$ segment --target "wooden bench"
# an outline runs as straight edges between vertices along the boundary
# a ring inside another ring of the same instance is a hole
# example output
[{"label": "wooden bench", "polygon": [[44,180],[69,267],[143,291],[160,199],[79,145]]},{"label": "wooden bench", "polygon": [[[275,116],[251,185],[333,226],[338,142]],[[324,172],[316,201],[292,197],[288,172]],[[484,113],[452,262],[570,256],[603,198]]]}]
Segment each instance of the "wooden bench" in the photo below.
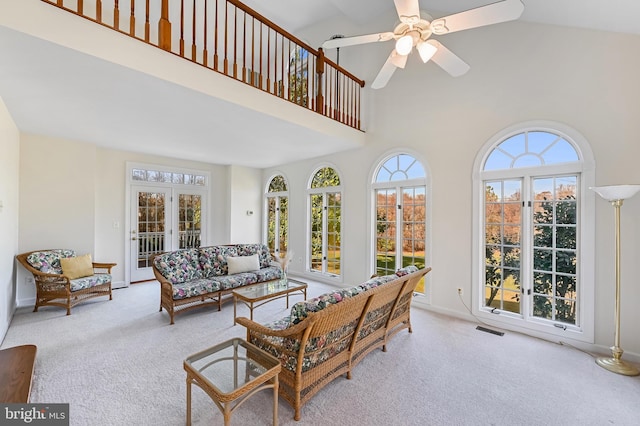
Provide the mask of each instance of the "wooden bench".
[{"label": "wooden bench", "polygon": [[31,389],[37,347],[34,345],[23,345],[0,350],[0,402],[5,403],[28,403]]}]

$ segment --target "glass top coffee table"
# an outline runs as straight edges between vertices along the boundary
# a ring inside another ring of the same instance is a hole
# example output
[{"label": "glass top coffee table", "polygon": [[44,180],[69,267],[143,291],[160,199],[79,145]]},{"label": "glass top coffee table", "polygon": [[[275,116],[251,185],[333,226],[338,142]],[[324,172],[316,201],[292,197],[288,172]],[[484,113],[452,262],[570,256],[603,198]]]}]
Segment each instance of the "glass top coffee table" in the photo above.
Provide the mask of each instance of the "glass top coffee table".
[{"label": "glass top coffee table", "polygon": [[289,308],[289,295],[293,293],[298,293],[303,294],[304,300],[306,299],[307,284],[303,282],[288,278],[286,280],[275,280],[242,287],[232,290],[234,305],[234,325],[236,324],[237,312],[237,302],[239,301],[249,307],[250,313],[250,319],[253,320],[253,310],[258,307],[275,300],[286,297],[286,307]]},{"label": "glass top coffee table", "polygon": [[186,397],[187,411],[186,424],[191,426],[191,384],[195,384],[207,393],[223,413],[225,426],[229,425],[232,413],[250,397],[257,392],[264,389],[273,388],[273,426],[278,424],[278,390],[279,386],[278,377],[281,367],[279,360],[240,338],[234,338],[192,355],[185,359],[184,368],[187,374],[186,385]]}]

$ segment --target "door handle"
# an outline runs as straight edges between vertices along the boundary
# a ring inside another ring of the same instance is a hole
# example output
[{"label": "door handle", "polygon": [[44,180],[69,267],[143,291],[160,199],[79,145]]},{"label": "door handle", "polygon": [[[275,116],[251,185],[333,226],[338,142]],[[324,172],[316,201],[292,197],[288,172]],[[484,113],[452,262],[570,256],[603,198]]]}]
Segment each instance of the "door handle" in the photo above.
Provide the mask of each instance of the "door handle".
[{"label": "door handle", "polygon": [[136,237],[132,237],[132,238],[130,239],[134,241],[138,239]]}]

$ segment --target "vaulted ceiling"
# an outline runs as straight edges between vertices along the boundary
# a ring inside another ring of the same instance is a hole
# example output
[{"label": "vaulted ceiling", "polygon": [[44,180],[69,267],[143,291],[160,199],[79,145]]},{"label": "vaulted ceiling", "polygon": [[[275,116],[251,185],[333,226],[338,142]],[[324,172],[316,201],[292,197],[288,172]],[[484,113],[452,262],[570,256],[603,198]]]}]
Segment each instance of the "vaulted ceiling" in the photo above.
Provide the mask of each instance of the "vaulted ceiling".
[{"label": "vaulted ceiling", "polygon": [[[335,141],[324,141],[322,134],[250,111],[242,112],[238,108],[202,94],[110,63],[102,63],[93,57],[48,44],[44,41],[17,34],[0,26],[0,95],[21,130],[89,142],[97,145],[215,163],[244,165],[250,167],[271,166],[339,151]],[[522,0],[526,7],[521,20],[527,21],[634,34],[640,34],[640,0]],[[394,13],[393,0],[245,0],[246,4],[293,34],[298,34],[308,27],[325,23],[334,18],[352,23],[352,28],[363,26],[372,20]],[[489,4],[492,0],[420,0],[420,7],[436,17]],[[217,121],[213,123],[210,114],[196,115],[180,110],[179,105],[202,105],[201,111],[215,111]],[[263,152],[247,148],[245,144],[259,137],[269,149]],[[316,149],[292,149],[287,140],[306,140]],[[103,78],[116,79],[119,83],[110,88],[94,84]],[[175,111],[177,116],[167,116],[167,111]],[[190,149],[183,149],[188,141]],[[219,135],[213,141],[211,134]],[[252,126],[243,125],[251,120]]]}]

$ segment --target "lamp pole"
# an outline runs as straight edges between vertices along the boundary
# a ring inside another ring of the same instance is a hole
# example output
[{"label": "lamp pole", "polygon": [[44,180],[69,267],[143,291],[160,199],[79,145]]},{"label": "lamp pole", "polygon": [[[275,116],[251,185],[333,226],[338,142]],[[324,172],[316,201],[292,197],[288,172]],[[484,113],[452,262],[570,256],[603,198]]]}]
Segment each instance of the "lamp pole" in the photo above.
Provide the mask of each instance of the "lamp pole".
[{"label": "lamp pole", "polygon": [[614,315],[615,321],[614,342],[614,346],[611,347],[612,357],[598,357],[595,362],[600,366],[612,372],[629,376],[635,376],[640,375],[640,371],[636,368],[621,359],[623,352],[624,352],[620,346],[620,290],[621,286],[620,279],[620,254],[621,250],[620,217],[620,210],[624,200],[632,196],[640,190],[640,185],[613,185],[615,186],[599,187],[590,188],[603,198],[609,201],[614,208],[615,214],[615,304]]}]

